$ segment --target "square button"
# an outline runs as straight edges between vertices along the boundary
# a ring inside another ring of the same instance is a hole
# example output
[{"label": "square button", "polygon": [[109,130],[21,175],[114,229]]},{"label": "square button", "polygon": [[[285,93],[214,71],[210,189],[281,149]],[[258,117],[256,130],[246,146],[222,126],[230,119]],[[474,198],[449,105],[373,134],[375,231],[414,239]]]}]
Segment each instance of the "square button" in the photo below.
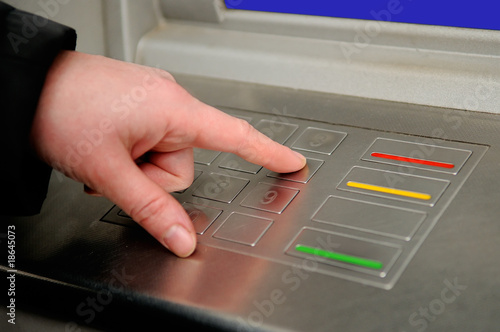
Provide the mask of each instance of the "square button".
[{"label": "square button", "polygon": [[193,192],[193,196],[209,199],[226,203],[230,203],[243,189],[249,182],[249,180],[226,175],[225,174],[211,173],[204,178],[202,177],[198,186]]},{"label": "square button", "polygon": [[242,206],[274,213],[281,214],[284,210],[294,198],[298,194],[299,190],[291,188],[263,183],[259,183],[240,204]]},{"label": "square button", "polygon": [[262,167],[262,166],[251,163],[236,155],[232,154],[227,154],[218,167],[228,169],[254,174],[258,173]]},{"label": "square button", "polygon": [[220,153],[219,151],[208,150],[197,148],[193,148],[194,163],[205,165],[210,165],[216,158]]},{"label": "square button", "polygon": [[261,120],[256,126],[255,128],[262,133],[271,139],[281,144],[285,143],[288,138],[295,132],[299,125],[294,124],[274,121],[268,120]]},{"label": "square button", "polygon": [[182,204],[182,205],[186,211],[193,222],[196,233],[202,235],[210,226],[222,212],[222,210],[205,206],[200,205],[187,202]]},{"label": "square button", "polygon": [[221,227],[217,230],[213,237],[220,239],[234,242],[250,246],[255,246],[260,239],[271,225],[273,221],[270,219],[237,213],[232,213],[224,222]]},{"label": "square button", "polygon": [[296,149],[314,152],[324,154],[330,155],[337,148],[347,135],[346,133],[310,127],[305,130],[297,140],[293,143],[292,147]]},{"label": "square button", "polygon": [[290,173],[281,173],[271,172],[266,176],[270,177],[290,181],[302,183],[307,183],[318,170],[325,161],[315,159],[307,158],[307,162],[306,166],[302,169],[298,171]]}]

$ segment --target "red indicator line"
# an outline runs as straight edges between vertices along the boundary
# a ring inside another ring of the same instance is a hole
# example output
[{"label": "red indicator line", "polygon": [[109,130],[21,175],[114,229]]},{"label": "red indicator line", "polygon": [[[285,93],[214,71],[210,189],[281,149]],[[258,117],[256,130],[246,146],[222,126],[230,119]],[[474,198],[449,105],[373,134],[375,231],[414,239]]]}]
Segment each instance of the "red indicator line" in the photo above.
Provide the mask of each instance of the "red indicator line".
[{"label": "red indicator line", "polygon": [[453,164],[441,162],[432,161],[420,159],[405,157],[400,156],[381,153],[375,152],[374,152],[370,154],[373,157],[386,159],[406,162],[411,163],[431,166],[450,169],[455,167],[455,165]]}]

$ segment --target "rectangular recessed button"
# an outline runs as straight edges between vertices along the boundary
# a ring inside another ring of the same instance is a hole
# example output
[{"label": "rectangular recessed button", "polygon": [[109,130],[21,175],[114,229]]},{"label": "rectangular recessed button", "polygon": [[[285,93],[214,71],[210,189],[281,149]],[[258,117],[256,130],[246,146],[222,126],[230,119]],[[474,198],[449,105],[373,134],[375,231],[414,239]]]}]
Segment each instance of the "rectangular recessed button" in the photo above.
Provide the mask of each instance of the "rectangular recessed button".
[{"label": "rectangular recessed button", "polygon": [[297,140],[292,144],[292,148],[324,154],[330,155],[339,145],[347,135],[346,133],[322,129],[310,127],[305,130]]},{"label": "rectangular recessed button", "polygon": [[227,169],[239,171],[254,174],[258,173],[262,166],[251,163],[236,155],[232,154],[227,154],[226,156],[219,165],[219,167]]},{"label": "rectangular recessed button", "polygon": [[298,193],[299,190],[291,188],[263,183],[259,183],[245,198],[240,205],[246,207],[274,213],[281,214],[288,205]]},{"label": "rectangular recessed button", "polygon": [[319,209],[312,219],[318,222],[327,223],[349,228],[409,241],[420,226],[426,216],[424,212],[394,207],[373,203],[338,197],[330,196]]},{"label": "rectangular recessed button", "polygon": [[216,158],[220,153],[219,151],[208,150],[204,149],[197,148],[193,148],[194,163],[205,165],[210,165]]},{"label": "rectangular recessed button", "polygon": [[453,174],[457,174],[470,156],[472,152],[468,150],[418,143],[381,138],[378,137],[361,159],[367,161],[411,167]]},{"label": "rectangular recessed button", "polygon": [[353,167],[341,183],[337,187],[337,189],[393,199],[423,204],[433,207],[449,184],[450,181],[419,176],[360,167]]},{"label": "rectangular recessed button", "polygon": [[220,239],[234,242],[250,246],[255,246],[260,239],[271,225],[273,221],[270,219],[237,213],[232,213],[217,230],[213,236],[214,237]]},{"label": "rectangular recessed button", "polygon": [[298,171],[290,173],[281,173],[271,172],[266,176],[270,177],[290,181],[302,183],[307,183],[318,170],[325,161],[315,159],[307,158],[307,162],[306,166],[302,169]]},{"label": "rectangular recessed button", "polygon": [[209,199],[226,203],[230,203],[243,189],[248,184],[249,180],[217,173],[210,173],[205,178],[201,177],[199,184],[193,192],[193,196]]},{"label": "rectangular recessed button", "polygon": [[222,212],[222,210],[196,204],[186,202],[182,204],[192,221],[195,229],[196,233],[202,235],[210,226]]},{"label": "rectangular recessed button", "polygon": [[296,124],[286,123],[268,120],[262,120],[254,127],[259,131],[271,139],[281,144],[285,143],[288,138],[295,132],[298,127]]},{"label": "rectangular recessed button", "polygon": [[333,233],[306,228],[304,227],[292,243],[286,250],[286,254],[297,257],[311,259],[323,264],[330,265],[375,275],[384,278],[402,251],[399,247],[386,245],[378,242],[360,238],[348,236],[343,234]]}]

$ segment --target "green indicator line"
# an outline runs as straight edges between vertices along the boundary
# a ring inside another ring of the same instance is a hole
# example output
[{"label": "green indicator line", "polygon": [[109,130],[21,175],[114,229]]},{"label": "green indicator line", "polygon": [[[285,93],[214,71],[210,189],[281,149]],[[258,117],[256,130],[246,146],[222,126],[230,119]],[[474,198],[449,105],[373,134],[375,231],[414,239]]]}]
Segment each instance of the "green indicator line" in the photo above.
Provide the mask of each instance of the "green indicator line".
[{"label": "green indicator line", "polygon": [[356,265],[378,270],[383,268],[383,263],[379,261],[343,254],[324,250],[307,246],[301,245],[297,245],[295,248],[297,251],[318,256],[326,258]]}]

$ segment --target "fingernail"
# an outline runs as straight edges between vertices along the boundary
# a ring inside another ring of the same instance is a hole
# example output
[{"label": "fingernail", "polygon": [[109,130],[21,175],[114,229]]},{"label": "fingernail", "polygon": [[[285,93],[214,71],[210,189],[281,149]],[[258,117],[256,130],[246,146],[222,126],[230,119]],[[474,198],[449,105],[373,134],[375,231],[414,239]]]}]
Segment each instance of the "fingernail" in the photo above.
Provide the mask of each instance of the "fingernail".
[{"label": "fingernail", "polygon": [[164,237],[164,242],[167,248],[175,254],[180,257],[187,257],[191,255],[195,249],[196,241],[195,237],[188,232],[183,226],[179,225],[174,225],[169,228]]}]

